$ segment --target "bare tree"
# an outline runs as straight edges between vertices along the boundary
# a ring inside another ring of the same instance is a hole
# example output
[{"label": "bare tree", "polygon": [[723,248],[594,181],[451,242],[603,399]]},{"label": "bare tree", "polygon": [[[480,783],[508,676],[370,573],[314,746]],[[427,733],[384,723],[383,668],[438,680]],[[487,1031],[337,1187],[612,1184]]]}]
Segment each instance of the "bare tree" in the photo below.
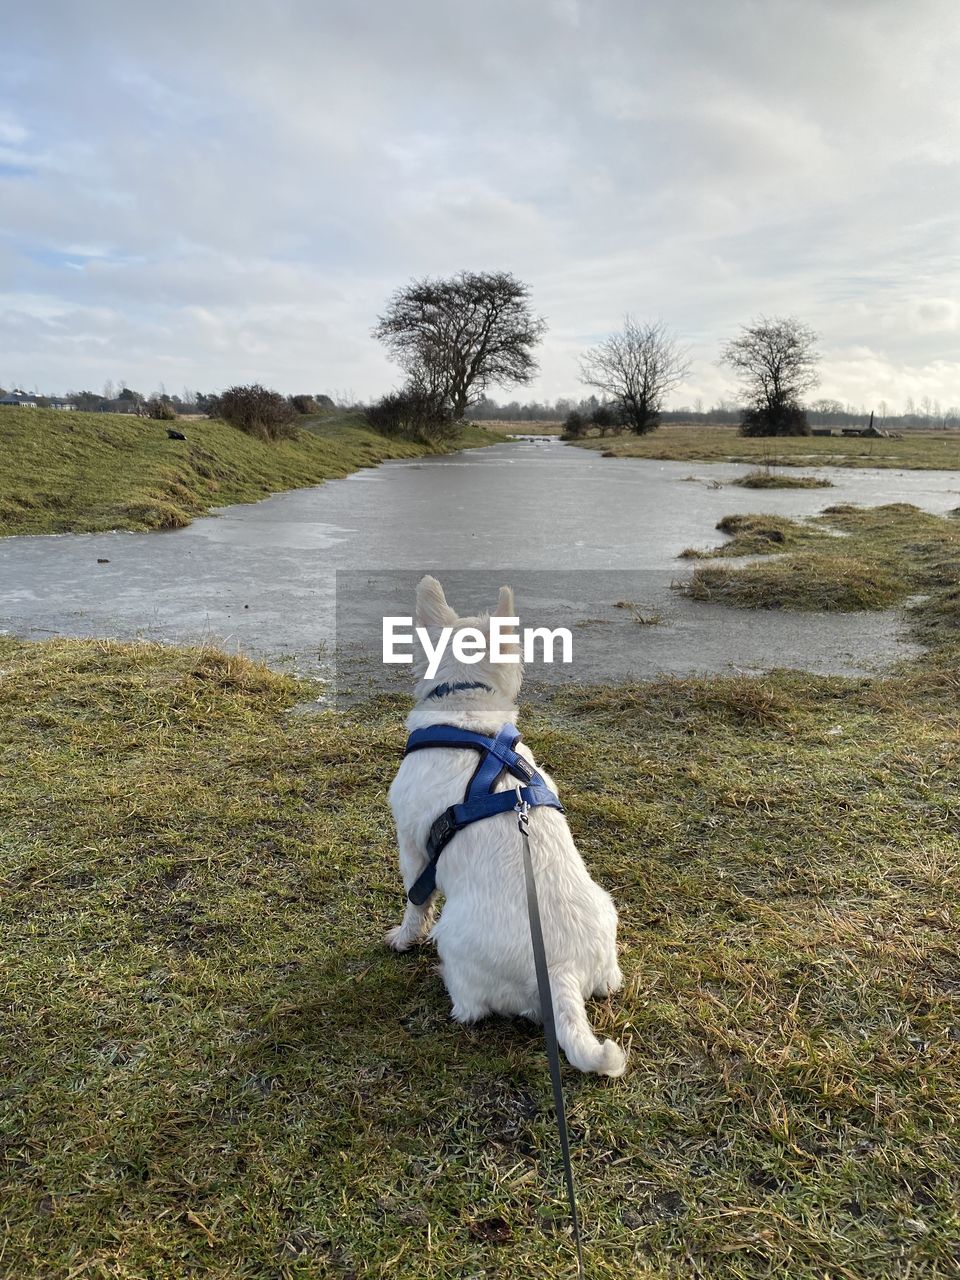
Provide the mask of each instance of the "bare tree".
[{"label": "bare tree", "polygon": [[580,380],[616,401],[627,425],[637,434],[645,434],[657,428],[667,394],[682,382],[690,367],[686,352],[678,346],[675,338],[662,322],[639,323],[627,315],[622,329],[585,353],[581,360]]},{"label": "bare tree", "polygon": [[528,287],[508,273],[461,273],[449,279],[415,281],[394,294],[372,333],[386,346],[392,358],[407,372],[410,389],[448,406],[455,420],[462,419],[469,405],[479,402],[489,385],[505,386],[530,383],[538,368],[532,352],[546,330],[545,322],[530,311]]},{"label": "bare tree", "polygon": [[749,407],[743,413],[741,433],[747,435],[793,435],[809,433],[809,426],[801,406],[801,396],[819,383],[819,354],[815,349],[817,334],[795,317],[760,318],[741,328],[741,335],[725,344],[720,361],[737,371]]}]

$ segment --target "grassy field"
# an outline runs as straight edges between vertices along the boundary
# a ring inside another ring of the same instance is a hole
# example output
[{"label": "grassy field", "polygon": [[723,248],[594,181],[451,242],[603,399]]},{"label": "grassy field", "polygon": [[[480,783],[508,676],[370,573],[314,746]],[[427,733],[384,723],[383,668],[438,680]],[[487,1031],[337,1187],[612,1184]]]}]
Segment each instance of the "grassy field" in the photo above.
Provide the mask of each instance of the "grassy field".
[{"label": "grassy field", "polygon": [[[311,692],[288,678],[217,652],[95,642],[0,642],[0,925],[4,938],[0,1112],[0,1275],[18,1280],[307,1277],[569,1277],[573,1268],[542,1037],[526,1023],[495,1019],[469,1030],[453,1025],[430,949],[397,958],[379,940],[402,907],[385,791],[402,749],[404,700],[384,699],[346,713],[294,711]],[[620,909],[625,991],[591,1009],[594,1025],[630,1047],[630,1072],[618,1082],[564,1072],[591,1278],[945,1280],[960,1268],[960,883],[960,611],[943,583],[916,622],[930,647],[923,660],[876,682],[778,672],[759,679],[688,679],[610,689],[567,689],[522,716],[526,737],[558,780],[581,851]],[[890,510],[869,519],[925,544],[941,539],[923,517]]]},{"label": "grassy field", "polygon": [[782,466],[828,466],[921,469],[960,469],[960,432],[944,433],[920,432],[905,433],[901,439],[873,439],[836,437],[760,438],[742,438],[734,427],[701,427],[680,425],[664,425],[648,436],[593,437],[576,442],[579,447],[611,452],[615,457],[639,457],[656,459],[743,463]]},{"label": "grassy field", "polygon": [[[388,439],[369,430],[357,415],[339,414],[307,419],[297,438],[266,444],[218,420],[196,419],[179,424],[187,441],[168,440],[167,423],[115,415],[68,413],[53,410],[1,408],[0,419],[0,535],[99,531],[111,529],[148,530],[182,527],[214,506],[260,500],[275,491],[314,485],[390,458],[417,456],[428,451],[420,445]],[[456,447],[490,443],[494,436],[469,426]]]}]

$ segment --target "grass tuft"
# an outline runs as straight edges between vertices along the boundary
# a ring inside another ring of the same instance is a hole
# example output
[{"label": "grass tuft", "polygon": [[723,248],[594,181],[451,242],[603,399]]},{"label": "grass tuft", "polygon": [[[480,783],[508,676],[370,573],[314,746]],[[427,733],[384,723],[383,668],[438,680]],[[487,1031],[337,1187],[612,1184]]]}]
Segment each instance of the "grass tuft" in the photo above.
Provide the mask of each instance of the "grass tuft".
[{"label": "grass tuft", "polygon": [[732,481],[734,485],[750,489],[805,489],[833,487],[833,482],[826,478],[815,476],[793,476],[774,472],[768,469],[753,470],[745,475]]},{"label": "grass tuft", "polygon": [[118,527],[129,529],[160,530],[183,528],[190,524],[192,518],[188,511],[163,499],[147,497],[140,501],[126,504],[118,510]]},{"label": "grass tuft", "polygon": [[730,541],[712,549],[688,548],[679,554],[684,558],[706,559],[754,555],[778,554],[823,541],[828,535],[822,530],[808,523],[802,523],[783,516],[751,513],[729,515],[722,518],[715,527],[730,536]]},{"label": "grass tuft", "polygon": [[804,611],[847,612],[885,609],[905,598],[908,589],[905,580],[879,565],[849,556],[804,554],[789,556],[770,562],[739,567],[709,566],[697,568],[690,579],[682,584],[683,591],[694,599],[722,602],[748,608],[781,608]]},{"label": "grass tuft", "polygon": [[661,625],[664,617],[660,611],[650,609],[646,606],[634,601],[626,600],[621,600],[614,603],[614,607],[626,611],[639,626],[650,626]]}]

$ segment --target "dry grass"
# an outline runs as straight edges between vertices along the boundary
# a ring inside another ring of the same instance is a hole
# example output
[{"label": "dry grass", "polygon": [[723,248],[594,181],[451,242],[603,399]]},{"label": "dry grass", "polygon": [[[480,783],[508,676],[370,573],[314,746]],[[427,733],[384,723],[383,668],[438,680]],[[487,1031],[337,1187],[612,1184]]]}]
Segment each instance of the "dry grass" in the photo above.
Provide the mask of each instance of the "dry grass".
[{"label": "dry grass", "polygon": [[660,625],[663,621],[662,613],[643,604],[628,600],[615,601],[614,607],[626,611],[629,615],[638,625],[647,626]]},{"label": "dry grass", "polygon": [[714,548],[686,548],[680,555],[684,558],[712,559],[787,552],[820,542],[830,535],[810,523],[803,523],[780,515],[750,513],[729,515],[721,519],[716,526],[719,531],[730,535],[729,541]]},{"label": "dry grass", "polygon": [[752,471],[732,481],[737,486],[752,489],[805,489],[833,487],[833,482],[824,477],[807,475],[802,476],[783,474],[766,468]]},{"label": "dry grass", "polygon": [[690,579],[682,584],[684,593],[698,600],[707,600],[758,609],[782,608],[818,612],[850,612],[885,609],[905,598],[908,589],[906,581],[881,566],[849,556],[805,554],[739,567],[714,565],[697,568]]},{"label": "dry grass", "polygon": [[670,423],[645,437],[623,435],[612,438],[591,438],[576,442],[579,447],[609,451],[610,456],[755,464],[771,466],[821,467],[825,466],[960,470],[960,432],[938,433],[922,431],[905,432],[901,439],[875,439],[834,437],[752,438],[740,437],[735,427],[706,427]]},{"label": "dry grass", "polygon": [[[2,1275],[18,1280],[410,1278],[569,1276],[573,1266],[541,1035],[527,1023],[492,1019],[471,1030],[453,1025],[430,949],[397,958],[379,940],[402,907],[385,790],[402,748],[405,699],[386,697],[344,713],[290,714],[313,691],[285,676],[220,652],[74,640],[32,645],[0,637],[0,1018],[0,1198]],[[899,504],[880,509],[833,507],[824,520],[898,564],[910,589],[928,593],[912,617],[929,653],[890,677],[872,681],[777,671],[758,679],[688,679],[612,688],[566,688],[521,717],[526,739],[557,778],[582,855],[619,904],[625,990],[590,1010],[593,1024],[630,1048],[630,1072],[616,1083],[564,1072],[590,1275],[598,1280],[774,1280],[945,1280],[958,1274],[960,1055],[960,585],[960,525]]]}]

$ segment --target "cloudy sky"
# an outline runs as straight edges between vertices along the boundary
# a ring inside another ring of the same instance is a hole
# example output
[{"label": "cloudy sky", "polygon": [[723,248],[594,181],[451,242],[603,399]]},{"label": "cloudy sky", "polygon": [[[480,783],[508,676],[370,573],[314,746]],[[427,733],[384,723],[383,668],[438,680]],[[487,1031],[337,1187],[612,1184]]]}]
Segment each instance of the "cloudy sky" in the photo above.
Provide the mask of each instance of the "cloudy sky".
[{"label": "cloudy sky", "polygon": [[531,285],[535,306],[550,324],[534,396],[578,395],[577,354],[619,324],[624,313],[665,320],[690,348],[694,367],[674,403],[713,402],[733,389],[716,360],[720,344],[753,315],[796,314],[819,330],[824,355],[822,393],[859,405],[901,407],[909,396],[960,405],[960,11],[953,0],[509,0],[168,0],[160,6],[121,0],[40,0],[5,6],[0,92],[0,385],[64,391],[124,381],[141,390],[203,388],[256,379],[281,390],[377,395],[398,380],[369,334],[388,293],[411,277],[467,269],[509,269]]}]

